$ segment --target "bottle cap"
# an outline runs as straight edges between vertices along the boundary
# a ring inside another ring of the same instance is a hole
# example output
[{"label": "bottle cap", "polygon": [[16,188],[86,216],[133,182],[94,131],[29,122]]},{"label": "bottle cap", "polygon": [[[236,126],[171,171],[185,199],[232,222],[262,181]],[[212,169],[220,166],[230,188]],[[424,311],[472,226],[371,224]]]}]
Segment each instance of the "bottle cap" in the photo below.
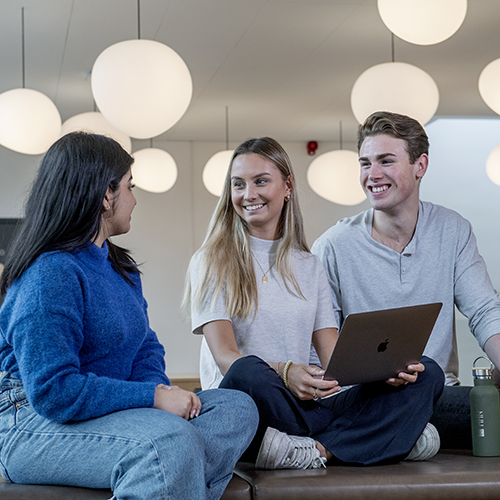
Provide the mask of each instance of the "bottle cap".
[{"label": "bottle cap", "polygon": [[[494,369],[493,365],[490,360],[482,356],[480,356],[474,361],[472,369],[472,374],[474,379],[492,379],[493,377],[493,369]],[[486,360],[490,363],[490,367],[477,367],[475,366],[476,362],[480,359],[484,359]]]}]

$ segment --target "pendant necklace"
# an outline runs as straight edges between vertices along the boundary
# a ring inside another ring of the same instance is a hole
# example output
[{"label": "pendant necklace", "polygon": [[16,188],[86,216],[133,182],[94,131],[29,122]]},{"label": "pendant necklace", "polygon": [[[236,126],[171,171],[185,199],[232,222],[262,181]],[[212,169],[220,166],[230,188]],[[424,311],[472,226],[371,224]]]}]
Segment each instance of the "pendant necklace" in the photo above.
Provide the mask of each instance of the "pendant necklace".
[{"label": "pendant necklace", "polygon": [[262,279],[262,283],[268,283],[268,279],[267,274],[272,268],[274,265],[276,261],[275,259],[272,264],[267,271],[264,272],[264,270],[261,265],[259,261],[256,257],[254,253],[252,251],[252,254],[254,258],[257,263],[263,274]]}]

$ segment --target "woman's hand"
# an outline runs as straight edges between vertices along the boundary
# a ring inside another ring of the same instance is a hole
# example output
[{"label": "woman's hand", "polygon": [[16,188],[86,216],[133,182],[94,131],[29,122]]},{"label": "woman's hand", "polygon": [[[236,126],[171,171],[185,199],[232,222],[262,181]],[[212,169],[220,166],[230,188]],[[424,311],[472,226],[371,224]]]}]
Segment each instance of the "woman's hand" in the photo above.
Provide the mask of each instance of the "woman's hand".
[{"label": "woman's hand", "polygon": [[322,377],[325,371],[318,367],[301,364],[291,364],[287,372],[287,379],[288,387],[294,395],[303,400],[321,399],[339,391],[341,388],[336,380],[323,380]]},{"label": "woman's hand", "polygon": [[408,365],[407,370],[412,373],[400,372],[397,378],[391,378],[386,381],[388,384],[396,387],[404,384],[405,385],[416,382],[418,377],[418,373],[425,371],[425,366],[419,362],[418,364]]},{"label": "woman's hand", "polygon": [[160,409],[176,415],[188,420],[197,417],[201,410],[201,402],[197,395],[192,392],[186,391],[176,386],[168,386],[160,383],[155,389],[154,408]]}]

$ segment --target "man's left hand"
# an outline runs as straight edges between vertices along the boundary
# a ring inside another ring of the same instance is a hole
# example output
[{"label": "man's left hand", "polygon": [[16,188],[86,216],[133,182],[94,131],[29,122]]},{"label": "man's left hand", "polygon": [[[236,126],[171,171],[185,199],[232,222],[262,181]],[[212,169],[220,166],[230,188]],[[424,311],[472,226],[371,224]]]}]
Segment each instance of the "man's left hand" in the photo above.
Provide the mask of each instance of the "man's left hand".
[{"label": "man's left hand", "polygon": [[404,372],[400,372],[397,378],[391,378],[386,381],[388,384],[396,387],[401,385],[405,385],[416,382],[418,377],[418,373],[425,371],[425,366],[420,363],[416,364],[408,365],[407,369],[408,373]]}]

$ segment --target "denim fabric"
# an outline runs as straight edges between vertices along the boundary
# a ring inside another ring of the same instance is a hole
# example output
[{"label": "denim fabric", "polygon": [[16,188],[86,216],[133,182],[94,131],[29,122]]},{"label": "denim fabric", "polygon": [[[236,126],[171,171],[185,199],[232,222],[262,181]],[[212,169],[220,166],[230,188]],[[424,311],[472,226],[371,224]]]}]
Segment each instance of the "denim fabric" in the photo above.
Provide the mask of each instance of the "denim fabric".
[{"label": "denim fabric", "polygon": [[220,387],[245,391],[255,400],[260,413],[259,430],[243,458],[254,461],[265,431],[268,426],[292,435],[309,436],[325,446],[339,462],[371,465],[402,460],[408,455],[431,417],[434,405],[440,396],[444,385],[444,373],[433,360],[424,356],[421,361],[427,369],[418,376],[417,382],[404,386],[394,387],[382,382],[358,385],[333,397],[317,401],[303,401],[295,397],[285,386],[282,380],[268,364],[255,356],[246,356],[234,362],[224,377]]},{"label": "denim fabric", "polygon": [[258,413],[250,397],[240,392],[220,389],[199,392],[203,406],[199,417],[189,421],[164,411],[151,408],[143,408],[124,410],[86,421],[64,424],[55,423],[36,414],[27,400],[21,381],[4,372],[0,376],[0,471],[5,479],[14,483],[70,485],[94,488],[111,488],[115,498],[120,500],[145,499],[219,499],[232,476],[233,469],[237,461],[254,436],[258,421]]}]

